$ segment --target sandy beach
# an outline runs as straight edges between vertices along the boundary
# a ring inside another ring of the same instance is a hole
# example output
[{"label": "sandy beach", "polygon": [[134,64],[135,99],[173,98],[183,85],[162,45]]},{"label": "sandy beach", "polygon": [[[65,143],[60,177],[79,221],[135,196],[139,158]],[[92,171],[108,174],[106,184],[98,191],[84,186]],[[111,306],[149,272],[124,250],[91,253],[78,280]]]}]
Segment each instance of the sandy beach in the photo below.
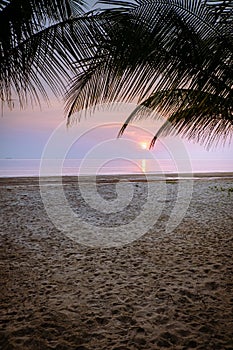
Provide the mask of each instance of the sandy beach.
[{"label": "sandy beach", "polygon": [[[167,194],[162,212],[155,224],[146,234],[130,243],[119,247],[92,247],[83,245],[69,238],[56,228],[49,218],[42,202],[37,178],[8,178],[0,179],[1,202],[0,249],[1,279],[0,306],[0,350],[41,350],[45,349],[68,350],[80,350],[193,349],[214,350],[233,349],[233,268],[232,264],[233,232],[233,215],[232,211],[233,195],[233,177],[230,173],[223,176],[216,174],[212,176],[198,176],[194,181],[191,202],[183,219],[173,232],[167,234],[165,229],[168,218],[176,200],[178,181],[170,179],[166,182]],[[101,194],[107,199],[111,199],[115,186],[115,177],[104,177],[99,179]],[[79,210],[75,197],[73,179],[66,177],[64,182],[71,206]],[[137,183],[139,194],[143,192],[145,183],[137,178],[133,181]],[[54,183],[48,180],[48,187],[52,192]]]}]

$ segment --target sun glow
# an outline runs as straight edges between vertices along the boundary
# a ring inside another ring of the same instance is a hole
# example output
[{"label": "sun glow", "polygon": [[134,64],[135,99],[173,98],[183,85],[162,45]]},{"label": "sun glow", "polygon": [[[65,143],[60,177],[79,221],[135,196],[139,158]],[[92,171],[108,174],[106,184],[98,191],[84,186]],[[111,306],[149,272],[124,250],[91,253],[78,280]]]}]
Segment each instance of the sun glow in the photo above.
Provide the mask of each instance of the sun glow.
[{"label": "sun glow", "polygon": [[148,149],[148,145],[147,142],[140,142],[140,147],[144,150]]}]

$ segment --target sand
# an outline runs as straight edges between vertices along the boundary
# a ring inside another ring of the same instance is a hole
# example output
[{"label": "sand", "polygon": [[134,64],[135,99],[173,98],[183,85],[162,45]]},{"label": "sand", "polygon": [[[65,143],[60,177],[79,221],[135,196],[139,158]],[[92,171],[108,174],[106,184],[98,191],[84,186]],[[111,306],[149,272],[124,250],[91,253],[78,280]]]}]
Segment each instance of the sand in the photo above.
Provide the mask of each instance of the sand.
[{"label": "sand", "polygon": [[[176,198],[178,182],[174,180],[166,183],[168,194],[165,207],[154,227],[145,235],[125,246],[108,248],[85,246],[71,239],[58,230],[49,219],[42,203],[37,178],[0,179],[1,207],[0,262],[1,266],[0,319],[0,349],[15,349],[32,350],[41,349],[80,350],[189,349],[233,349],[233,280],[232,271],[233,221],[232,207],[233,197],[233,178],[229,173],[227,178],[199,178],[195,180],[192,200],[185,216],[179,226],[171,234],[165,233],[165,226]],[[102,194],[109,195],[114,189],[114,179],[110,177],[102,179]],[[67,195],[73,194],[73,179],[65,178]],[[75,207],[75,199],[71,196],[70,200]],[[137,179],[139,188],[144,184]]]}]

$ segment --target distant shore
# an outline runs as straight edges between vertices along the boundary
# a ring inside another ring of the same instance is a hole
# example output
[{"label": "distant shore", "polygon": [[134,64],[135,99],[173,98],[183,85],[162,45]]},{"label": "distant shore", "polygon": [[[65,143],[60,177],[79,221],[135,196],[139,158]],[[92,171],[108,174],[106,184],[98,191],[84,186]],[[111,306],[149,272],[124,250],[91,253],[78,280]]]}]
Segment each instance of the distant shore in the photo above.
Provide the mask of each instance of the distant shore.
[{"label": "distant shore", "polygon": [[[222,179],[233,178],[233,172],[197,172],[195,173],[184,173],[180,174],[176,173],[168,173],[162,174],[158,173],[140,174],[117,174],[97,175],[96,180],[100,182],[112,182],[121,180],[140,181],[148,181],[167,180],[172,179],[176,180],[183,179],[203,179],[207,178],[208,179],[215,178]],[[60,181],[61,177],[59,176],[37,177],[39,176],[22,176],[12,177],[0,177],[0,185],[19,183],[22,184],[30,183],[37,184],[41,181],[44,182],[48,181],[49,182],[53,181],[55,182]],[[85,175],[77,176],[67,175],[62,177],[63,183],[68,183],[74,181],[88,181],[88,179],[93,179],[96,175]]]}]

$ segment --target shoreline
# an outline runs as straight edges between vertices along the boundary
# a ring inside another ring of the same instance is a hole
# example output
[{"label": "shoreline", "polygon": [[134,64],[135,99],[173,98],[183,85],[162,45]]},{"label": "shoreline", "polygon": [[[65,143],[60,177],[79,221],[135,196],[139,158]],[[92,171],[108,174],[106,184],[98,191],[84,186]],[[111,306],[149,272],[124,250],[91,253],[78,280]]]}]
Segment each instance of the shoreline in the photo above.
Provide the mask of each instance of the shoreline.
[{"label": "shoreline", "polygon": [[[78,182],[76,180],[87,182],[94,179],[98,182],[110,183],[114,182],[123,181],[137,182],[158,181],[170,181],[178,181],[192,179],[190,180],[207,179],[233,179],[233,172],[197,172],[195,173],[181,173],[179,174],[175,173],[155,174],[157,173],[141,174],[117,174],[91,175],[84,175],[78,176],[68,175],[62,176],[62,183]],[[34,176],[16,176],[10,177],[0,177],[0,187],[9,184],[25,184],[30,182],[34,184],[45,183],[55,183],[61,181],[61,176],[48,176],[44,177]]]}]

